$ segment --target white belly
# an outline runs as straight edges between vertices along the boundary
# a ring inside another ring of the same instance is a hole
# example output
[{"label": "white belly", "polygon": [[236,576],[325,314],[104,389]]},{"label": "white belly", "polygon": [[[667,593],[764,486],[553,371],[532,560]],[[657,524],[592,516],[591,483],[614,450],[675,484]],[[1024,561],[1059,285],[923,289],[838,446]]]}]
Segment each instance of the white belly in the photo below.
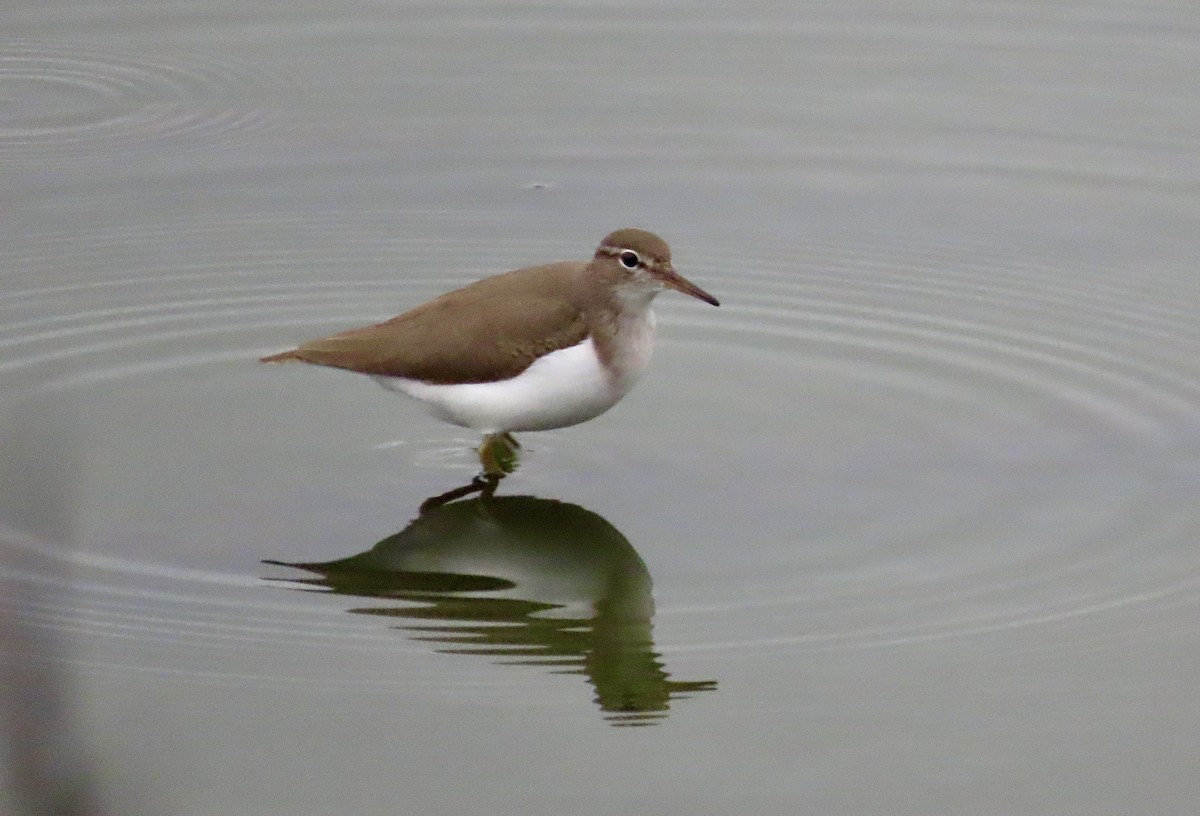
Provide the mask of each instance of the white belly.
[{"label": "white belly", "polygon": [[628,370],[624,377],[615,377],[601,364],[592,341],[588,339],[575,346],[545,355],[516,377],[501,382],[442,385],[401,378],[379,376],[373,378],[385,388],[403,393],[422,401],[436,416],[450,423],[488,433],[546,430],[573,425],[595,417],[612,407],[629,391],[649,356],[648,346],[640,356],[634,370]]}]

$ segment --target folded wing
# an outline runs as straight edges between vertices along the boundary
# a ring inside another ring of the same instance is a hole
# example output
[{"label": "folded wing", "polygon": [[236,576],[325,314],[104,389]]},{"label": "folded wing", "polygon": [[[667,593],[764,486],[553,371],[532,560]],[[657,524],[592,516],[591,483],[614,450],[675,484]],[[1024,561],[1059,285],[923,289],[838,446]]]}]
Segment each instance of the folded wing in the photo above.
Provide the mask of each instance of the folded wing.
[{"label": "folded wing", "polygon": [[583,342],[588,331],[581,309],[571,296],[571,288],[562,286],[568,265],[558,264],[520,270],[489,278],[441,296],[410,311],[375,325],[353,329],[305,343],[295,349],[262,358],[262,362],[300,361],[372,375],[409,378],[437,384],[487,382],[516,376],[542,355]]}]

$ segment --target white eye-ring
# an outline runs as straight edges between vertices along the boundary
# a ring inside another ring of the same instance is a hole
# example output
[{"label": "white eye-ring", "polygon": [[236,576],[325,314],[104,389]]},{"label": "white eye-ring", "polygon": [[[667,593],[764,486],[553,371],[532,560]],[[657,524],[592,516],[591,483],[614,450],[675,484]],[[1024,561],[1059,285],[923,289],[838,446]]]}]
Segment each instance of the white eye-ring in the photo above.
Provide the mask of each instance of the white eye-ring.
[{"label": "white eye-ring", "polygon": [[641,260],[638,254],[631,250],[623,250],[619,255],[619,260],[622,265],[629,269],[633,269],[639,266]]}]

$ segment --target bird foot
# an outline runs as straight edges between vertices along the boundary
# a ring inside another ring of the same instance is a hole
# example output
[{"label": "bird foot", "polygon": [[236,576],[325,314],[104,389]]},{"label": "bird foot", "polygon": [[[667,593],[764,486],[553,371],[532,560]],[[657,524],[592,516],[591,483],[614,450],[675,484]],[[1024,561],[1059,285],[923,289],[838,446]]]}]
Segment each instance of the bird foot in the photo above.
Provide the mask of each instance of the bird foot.
[{"label": "bird foot", "polygon": [[420,505],[419,514],[423,514],[463,497],[477,493],[484,499],[490,499],[494,494],[502,477],[479,474],[469,483],[433,497],[428,498]]}]

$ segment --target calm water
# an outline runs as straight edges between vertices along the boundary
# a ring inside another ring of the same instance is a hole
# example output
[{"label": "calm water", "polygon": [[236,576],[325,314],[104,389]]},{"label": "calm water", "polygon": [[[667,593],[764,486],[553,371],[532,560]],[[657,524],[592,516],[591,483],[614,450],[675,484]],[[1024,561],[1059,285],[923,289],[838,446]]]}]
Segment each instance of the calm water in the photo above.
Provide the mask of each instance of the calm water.
[{"label": "calm water", "polygon": [[[1200,657],[1200,8],[1193,3],[839,3],[804,7],[482,4],[44,4],[16,0],[0,10],[0,601],[1,811],[165,814],[1191,813],[1200,791],[1195,755]],[[668,293],[659,299],[660,346],[648,377],[616,410],[579,428],[526,436],[524,465],[491,502],[474,497],[422,512],[422,502],[471,479],[475,439],[362,380],[336,371],[258,366],[258,354],[396,313],[472,278],[541,260],[587,257],[604,233],[630,224],[671,240],[679,270],[723,300],[719,310]]]}]

